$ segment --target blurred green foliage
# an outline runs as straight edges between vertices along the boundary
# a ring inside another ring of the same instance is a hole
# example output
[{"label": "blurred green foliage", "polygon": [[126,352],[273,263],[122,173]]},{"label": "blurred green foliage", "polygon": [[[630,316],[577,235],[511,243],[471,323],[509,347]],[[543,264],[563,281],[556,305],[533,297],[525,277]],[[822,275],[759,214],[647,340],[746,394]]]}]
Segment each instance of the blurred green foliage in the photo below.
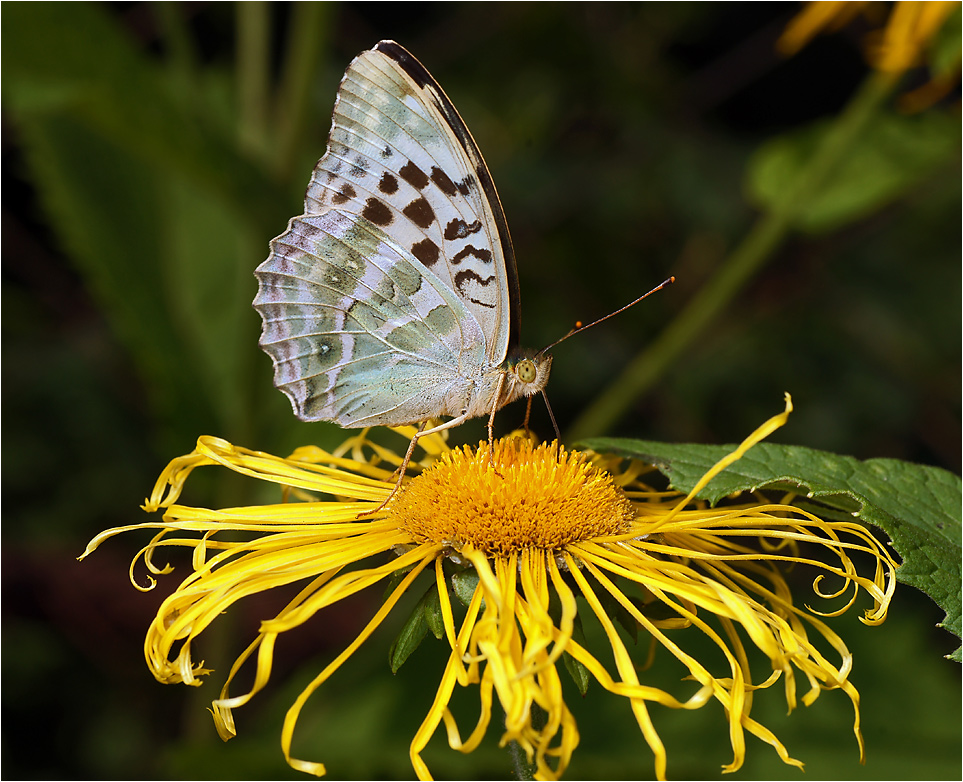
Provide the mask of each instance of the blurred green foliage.
[{"label": "blurred green foliage", "polygon": [[[859,26],[817,40],[790,61],[777,58],[772,44],[796,7],[782,4],[159,4],[22,3],[5,5],[2,32],[4,145],[3,300],[4,613],[3,774],[22,778],[293,778],[277,748],[281,720],[298,689],[354,634],[378,594],[321,615],[281,649],[274,685],[238,714],[239,738],[222,746],[204,709],[218,684],[191,690],[154,683],[142,662],[141,639],[161,595],[136,593],[126,581],[132,543],[114,542],[81,567],[73,559],[100,528],[141,520],[137,507],[165,463],[206,433],[279,454],[303,443],[334,444],[343,436],[335,426],[296,423],[259,348],[253,270],[300,204],[311,168],[323,151],[337,83],[350,58],[384,37],[411,48],[442,83],[485,152],[512,226],[522,288],[526,344],[547,345],[573,324],[607,313],[672,273],[679,279],[673,288],[557,349],[550,390],[557,417],[567,427],[712,281],[867,81]],[[894,457],[960,470],[960,120],[957,94],[916,116],[901,116],[884,99],[828,182],[733,293],[734,298],[655,372],[608,433],[670,441],[738,442],[792,393],[798,410],[775,439],[865,457]],[[940,609],[905,589],[885,626],[868,630],[849,617],[837,623],[857,656],[853,677],[863,696],[868,763],[858,766],[847,701],[833,692],[787,719],[777,699],[757,701],[761,717],[816,778],[959,778],[959,669],[943,660],[954,639],[935,628]],[[326,762],[333,777],[410,778],[406,746],[429,705],[444,661],[443,646],[428,638],[394,678],[386,654],[407,613],[402,610],[312,702],[299,728],[294,751]],[[624,704],[591,687],[583,700],[573,686],[570,700],[584,735],[570,777],[636,778],[651,771],[651,758]],[[674,778],[715,776],[729,757],[721,714],[656,711]],[[462,758],[437,735],[425,758],[440,777],[505,778],[511,768],[493,733],[480,751]],[[221,676],[271,604],[266,596],[226,622],[202,653]],[[754,743],[739,778],[795,778],[767,747]],[[248,502],[241,485],[209,482],[199,504]],[[499,416],[500,429],[517,425],[523,412],[509,409]],[[477,421],[455,434],[467,442],[482,435]],[[679,676],[664,659],[648,675]],[[478,714],[469,694],[462,717]],[[536,430],[550,431],[540,410]]]}]

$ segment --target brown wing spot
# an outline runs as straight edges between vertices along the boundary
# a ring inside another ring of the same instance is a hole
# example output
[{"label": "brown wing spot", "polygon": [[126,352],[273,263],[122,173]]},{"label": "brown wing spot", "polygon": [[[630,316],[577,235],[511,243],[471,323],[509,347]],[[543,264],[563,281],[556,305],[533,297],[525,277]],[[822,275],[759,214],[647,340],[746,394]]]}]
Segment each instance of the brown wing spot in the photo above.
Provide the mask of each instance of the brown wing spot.
[{"label": "brown wing spot", "polygon": [[438,260],[440,253],[438,246],[430,239],[426,238],[412,246],[411,250],[413,255],[422,263],[427,267],[433,266]]},{"label": "brown wing spot", "polygon": [[356,197],[357,193],[350,183],[345,182],[342,186],[339,191],[334,194],[331,199],[332,204],[337,205],[343,204]]},{"label": "brown wing spot", "polygon": [[389,158],[392,154],[392,150],[391,147],[386,145],[384,149],[380,153],[382,158],[385,159]]},{"label": "brown wing spot", "polygon": [[356,179],[360,179],[366,176],[369,160],[366,158],[358,156],[352,164],[350,171],[350,175]]},{"label": "brown wing spot", "polygon": [[463,220],[457,218],[450,221],[446,227],[444,237],[448,241],[465,238],[471,234],[478,232],[481,228],[481,221],[476,221],[469,225]]},{"label": "brown wing spot", "polygon": [[418,226],[423,229],[428,228],[435,219],[435,214],[429,203],[423,198],[419,198],[410,203],[403,209],[403,213]]},{"label": "brown wing spot", "polygon": [[455,184],[456,188],[462,195],[467,196],[475,185],[475,180],[470,176],[468,176],[464,179],[456,183]]},{"label": "brown wing spot", "polygon": [[445,172],[437,167],[432,167],[431,174],[431,179],[444,194],[450,197],[455,195],[457,191],[456,186]]},{"label": "brown wing spot", "polygon": [[469,256],[473,256],[485,263],[490,263],[492,259],[492,255],[489,250],[482,248],[476,248],[471,245],[469,245],[452,257],[451,261],[453,265],[459,263]]},{"label": "brown wing spot", "polygon": [[420,190],[427,186],[429,180],[426,174],[416,165],[413,162],[409,161],[399,170],[399,174],[410,184],[417,189]]},{"label": "brown wing spot", "polygon": [[379,185],[379,189],[381,192],[389,195],[395,193],[398,189],[398,181],[391,173],[385,172],[382,176]]},{"label": "brown wing spot", "polygon": [[455,286],[462,298],[466,299],[478,305],[490,308],[495,308],[494,304],[474,298],[470,294],[468,288],[468,282],[482,286],[486,286],[492,282],[495,278],[494,276],[484,279],[472,270],[461,270],[455,276],[454,280]]},{"label": "brown wing spot", "polygon": [[367,199],[362,215],[373,223],[380,226],[388,226],[392,221],[392,215],[390,210],[384,203],[373,197]]}]

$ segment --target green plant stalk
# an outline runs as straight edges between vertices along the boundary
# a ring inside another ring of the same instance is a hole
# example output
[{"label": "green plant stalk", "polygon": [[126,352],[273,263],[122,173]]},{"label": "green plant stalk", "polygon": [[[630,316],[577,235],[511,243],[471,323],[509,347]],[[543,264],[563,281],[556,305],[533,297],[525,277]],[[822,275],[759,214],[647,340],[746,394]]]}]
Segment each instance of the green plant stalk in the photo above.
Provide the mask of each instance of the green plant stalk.
[{"label": "green plant stalk", "polygon": [[265,155],[268,148],[268,95],[269,85],[268,70],[270,18],[268,4],[264,2],[245,2],[237,5],[236,61],[238,114],[238,142],[242,150],[253,153],[260,158]]},{"label": "green plant stalk", "polygon": [[514,779],[526,782],[535,779],[533,767],[529,765],[525,754],[517,742],[511,741],[508,746],[514,774]]},{"label": "green plant stalk", "polygon": [[[536,764],[530,763],[526,754],[516,741],[512,741],[507,745],[512,762],[514,778],[523,781],[535,780]],[[536,732],[543,729],[547,720],[547,713],[537,704],[531,703],[531,726]]]},{"label": "green plant stalk", "polygon": [[683,311],[660,335],[634,358],[619,377],[589,405],[565,435],[569,442],[608,432],[643,393],[648,390],[705,330],[743,288],[752,276],[771,258],[793,227],[796,218],[817,194],[832,171],[859,142],[863,131],[892,92],[897,82],[891,77],[874,71],[864,82],[834,123],[827,131],[806,167],[780,201],[758,219],[743,240],[729,255],[715,274],[690,301]]},{"label": "green plant stalk", "polygon": [[[172,79],[178,90],[192,97],[196,74],[197,56],[193,42],[184,20],[183,8],[178,7],[177,3],[166,1],[155,4],[160,24],[169,53],[166,59],[167,66]],[[189,105],[192,101],[186,101]]]},{"label": "green plant stalk", "polygon": [[277,119],[273,135],[273,156],[271,162],[272,171],[279,181],[286,182],[298,161],[297,157],[310,120],[309,110],[311,91],[325,47],[327,18],[330,13],[329,3],[292,3],[288,38],[274,112]]}]

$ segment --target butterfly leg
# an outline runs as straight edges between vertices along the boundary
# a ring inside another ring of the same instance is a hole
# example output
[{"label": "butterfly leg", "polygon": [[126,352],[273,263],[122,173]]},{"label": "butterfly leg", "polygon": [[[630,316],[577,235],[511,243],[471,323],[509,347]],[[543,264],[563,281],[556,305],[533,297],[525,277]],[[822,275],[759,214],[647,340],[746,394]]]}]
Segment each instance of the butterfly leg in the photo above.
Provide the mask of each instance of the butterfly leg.
[{"label": "butterfly leg", "polygon": [[427,420],[421,422],[416,433],[411,440],[405,456],[400,465],[392,474],[391,479],[399,483],[406,472],[409,463],[415,446],[424,429],[428,422]]},{"label": "butterfly leg", "polygon": [[526,400],[526,410],[524,419],[523,424],[523,429],[525,430],[526,434],[531,435],[531,431],[529,426],[531,410],[532,408],[533,396],[528,396]]},{"label": "butterfly leg", "polygon": [[415,448],[419,439],[424,436],[442,431],[457,426],[469,419],[468,413],[463,414],[439,425],[426,430],[424,428],[427,422],[422,422],[418,430],[412,438],[399,470],[397,480],[392,490],[386,499],[375,508],[358,514],[357,519],[380,512],[388,505],[400,489]]},{"label": "butterfly leg", "polygon": [[[546,393],[543,388],[541,392],[548,413],[555,433],[555,455],[557,462],[560,456],[561,440],[561,436],[553,411],[551,407]],[[529,396],[529,400],[533,399]]]},{"label": "butterfly leg", "polygon": [[[508,373],[503,373],[500,377],[493,398],[492,408],[487,425],[488,440],[487,463],[487,467],[492,467],[492,461],[494,434],[494,421],[495,413],[502,407],[501,400]],[[495,473],[501,477],[496,468],[494,468]]]}]

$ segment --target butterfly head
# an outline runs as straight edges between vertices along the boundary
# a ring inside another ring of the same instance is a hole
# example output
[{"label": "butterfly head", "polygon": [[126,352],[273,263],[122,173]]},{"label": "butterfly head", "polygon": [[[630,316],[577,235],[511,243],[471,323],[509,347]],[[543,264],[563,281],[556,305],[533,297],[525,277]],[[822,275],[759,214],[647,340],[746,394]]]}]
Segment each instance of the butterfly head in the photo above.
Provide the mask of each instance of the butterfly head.
[{"label": "butterfly head", "polygon": [[552,356],[542,352],[536,353],[532,351],[520,351],[515,355],[510,357],[506,362],[509,386],[509,399],[513,400],[526,396],[530,396],[543,390],[548,382],[552,361]]}]

